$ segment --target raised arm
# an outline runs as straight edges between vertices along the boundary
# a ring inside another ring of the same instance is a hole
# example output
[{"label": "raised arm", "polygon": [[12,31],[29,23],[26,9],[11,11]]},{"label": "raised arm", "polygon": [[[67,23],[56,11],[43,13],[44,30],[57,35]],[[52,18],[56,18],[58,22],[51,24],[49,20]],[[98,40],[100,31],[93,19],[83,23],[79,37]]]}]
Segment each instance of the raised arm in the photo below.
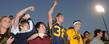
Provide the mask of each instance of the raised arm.
[{"label": "raised arm", "polygon": [[18,29],[19,19],[23,16],[24,16],[26,12],[31,11],[35,10],[34,9],[34,8],[35,7],[31,6],[29,7],[28,7],[22,10],[16,14],[16,16],[12,21],[12,27],[11,32],[15,34],[20,31]]},{"label": "raised arm", "polygon": [[58,0],[54,0],[54,3],[48,12],[48,17],[49,27],[51,30],[52,26],[52,15],[58,3]]},{"label": "raised arm", "polygon": [[29,11],[33,11],[35,9],[33,8],[35,7],[31,6],[29,7],[28,7],[24,9],[17,13],[15,18],[14,21],[14,26],[17,26],[20,18],[26,14],[24,13],[27,13]]}]

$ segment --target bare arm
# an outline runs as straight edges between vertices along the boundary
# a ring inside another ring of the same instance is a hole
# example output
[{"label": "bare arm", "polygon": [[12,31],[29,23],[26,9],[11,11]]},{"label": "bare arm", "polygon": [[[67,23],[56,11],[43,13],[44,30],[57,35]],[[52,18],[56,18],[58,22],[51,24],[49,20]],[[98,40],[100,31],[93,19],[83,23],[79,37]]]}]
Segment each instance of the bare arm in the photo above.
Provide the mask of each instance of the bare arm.
[{"label": "bare arm", "polygon": [[[29,6],[31,7],[28,7],[22,10],[16,14],[16,16],[12,21],[12,27],[11,32],[15,34],[18,32],[18,28],[17,30],[18,26],[19,20],[27,11],[33,11],[34,7],[33,6]],[[15,29],[16,29],[16,30],[15,31]]]},{"label": "bare arm", "polygon": [[17,26],[20,18],[27,12],[29,11],[33,11],[35,9],[33,8],[35,7],[31,6],[29,7],[28,7],[24,9],[17,13],[15,18],[14,21],[14,26]]},{"label": "bare arm", "polygon": [[54,3],[48,12],[48,17],[49,27],[51,30],[52,26],[52,15],[54,11],[54,10],[56,7],[58,3],[58,0],[54,0]]},{"label": "bare arm", "polygon": [[27,39],[27,41],[32,40],[39,36],[39,37],[44,38],[42,37],[47,36],[47,34],[41,33],[38,33],[34,34]]},{"label": "bare arm", "polygon": [[35,39],[38,35],[38,33],[37,33],[35,34],[34,34],[27,39],[27,41]]}]

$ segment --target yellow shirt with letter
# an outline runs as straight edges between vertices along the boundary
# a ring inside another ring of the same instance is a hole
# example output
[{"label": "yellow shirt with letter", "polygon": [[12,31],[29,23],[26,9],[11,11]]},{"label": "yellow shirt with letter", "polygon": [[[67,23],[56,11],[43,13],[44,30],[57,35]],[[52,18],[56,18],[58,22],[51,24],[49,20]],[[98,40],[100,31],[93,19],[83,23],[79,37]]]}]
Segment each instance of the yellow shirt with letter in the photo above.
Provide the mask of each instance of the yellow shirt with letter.
[{"label": "yellow shirt with letter", "polygon": [[80,33],[79,33],[74,29],[68,29],[67,32],[68,37],[69,41],[70,44],[83,44],[83,41],[81,36]]}]

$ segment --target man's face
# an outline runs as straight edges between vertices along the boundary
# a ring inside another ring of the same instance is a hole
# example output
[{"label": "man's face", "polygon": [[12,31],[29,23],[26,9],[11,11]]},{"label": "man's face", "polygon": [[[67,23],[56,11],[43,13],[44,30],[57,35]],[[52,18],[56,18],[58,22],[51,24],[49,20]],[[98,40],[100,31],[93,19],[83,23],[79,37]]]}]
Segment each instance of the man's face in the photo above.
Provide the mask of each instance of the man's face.
[{"label": "man's face", "polygon": [[103,32],[100,32],[100,37],[104,36],[103,35]]},{"label": "man's face", "polygon": [[61,23],[65,22],[64,21],[64,16],[60,15],[58,18]]},{"label": "man's face", "polygon": [[82,23],[78,23],[74,25],[74,28],[78,30],[80,30],[81,24]]},{"label": "man's face", "polygon": [[39,29],[38,27],[38,32],[41,33],[45,33],[46,31],[46,27],[42,24],[41,23]]},{"label": "man's face", "polygon": [[20,29],[24,30],[28,30],[29,28],[29,24],[28,23],[24,23],[24,25],[23,23],[21,27],[23,27]]},{"label": "man's face", "polygon": [[103,33],[101,32],[97,34],[99,35],[97,36],[102,37],[103,35]]}]

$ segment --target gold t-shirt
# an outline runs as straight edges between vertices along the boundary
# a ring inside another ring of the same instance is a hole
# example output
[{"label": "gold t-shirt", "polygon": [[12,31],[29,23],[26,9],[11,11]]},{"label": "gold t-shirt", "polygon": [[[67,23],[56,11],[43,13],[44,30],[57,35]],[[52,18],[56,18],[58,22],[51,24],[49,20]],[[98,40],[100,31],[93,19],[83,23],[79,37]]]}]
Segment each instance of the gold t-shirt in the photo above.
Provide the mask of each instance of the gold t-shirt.
[{"label": "gold t-shirt", "polygon": [[70,44],[83,44],[83,41],[81,36],[80,33],[79,33],[73,29],[68,29],[67,32],[68,37]]}]

